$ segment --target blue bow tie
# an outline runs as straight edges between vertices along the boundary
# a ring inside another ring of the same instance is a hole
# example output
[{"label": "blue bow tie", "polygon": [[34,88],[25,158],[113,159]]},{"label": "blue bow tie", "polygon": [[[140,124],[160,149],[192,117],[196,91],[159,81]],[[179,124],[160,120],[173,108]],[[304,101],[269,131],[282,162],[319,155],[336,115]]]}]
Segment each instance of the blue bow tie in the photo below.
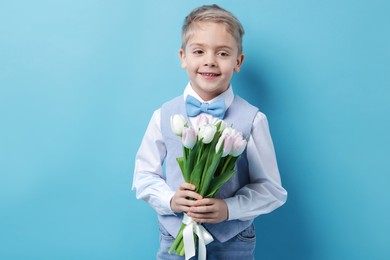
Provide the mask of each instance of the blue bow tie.
[{"label": "blue bow tie", "polygon": [[225,112],[225,104],[223,99],[218,100],[212,103],[201,102],[192,96],[188,95],[186,99],[186,107],[187,115],[191,117],[197,116],[198,115],[202,112],[207,113],[213,116],[218,118],[223,119]]}]

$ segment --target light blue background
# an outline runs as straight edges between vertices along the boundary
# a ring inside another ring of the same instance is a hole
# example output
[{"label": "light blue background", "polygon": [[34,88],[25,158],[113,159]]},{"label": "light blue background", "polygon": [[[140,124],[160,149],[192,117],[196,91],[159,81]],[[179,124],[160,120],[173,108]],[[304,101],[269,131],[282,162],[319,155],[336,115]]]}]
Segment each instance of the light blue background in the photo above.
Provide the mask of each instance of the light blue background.
[{"label": "light blue background", "polygon": [[[0,259],[153,259],[159,243],[155,212],[143,201],[137,201],[131,187],[135,155],[152,112],[162,103],[181,93],[187,81],[186,74],[180,67],[178,56],[181,25],[185,15],[196,6],[212,1],[127,1],[123,0],[99,1],[0,1]],[[233,80],[236,92],[262,109],[268,116],[284,185],[290,193],[288,203],[274,213],[257,218],[257,242],[256,259],[325,259],[390,259],[390,191],[389,187],[390,107],[390,3],[384,0],[270,1],[225,1],[216,2],[236,14],[245,27],[244,49],[246,57],[242,70]]]}]

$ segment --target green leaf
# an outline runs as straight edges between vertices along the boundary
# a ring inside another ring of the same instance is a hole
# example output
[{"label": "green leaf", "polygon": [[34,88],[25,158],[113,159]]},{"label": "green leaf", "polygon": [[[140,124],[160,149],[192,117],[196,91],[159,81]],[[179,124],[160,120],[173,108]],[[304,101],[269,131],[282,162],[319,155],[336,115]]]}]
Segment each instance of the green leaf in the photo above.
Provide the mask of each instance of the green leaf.
[{"label": "green leaf", "polygon": [[187,168],[189,173],[191,173],[193,170],[195,162],[195,159],[198,151],[199,145],[199,144],[197,141],[195,145],[193,148],[194,149],[189,150],[189,153],[187,159]]},{"label": "green leaf", "polygon": [[229,155],[230,159],[229,157],[229,163],[227,164],[225,169],[232,169],[234,168],[237,161],[239,157],[234,157]]},{"label": "green leaf", "polygon": [[199,194],[203,196],[206,195],[209,188],[211,182],[214,177],[214,174],[218,166],[219,162],[221,158],[222,153],[217,153],[212,157],[212,161],[210,165],[203,174],[203,176]]},{"label": "green leaf", "polygon": [[182,147],[183,149],[183,156],[187,161],[189,151],[190,150],[183,145]]},{"label": "green leaf", "polygon": [[210,184],[210,189],[206,197],[214,197],[215,195],[219,190],[222,186],[224,184],[235,174],[235,170],[233,169],[232,169],[222,173],[217,177],[212,180]]},{"label": "green leaf", "polygon": [[176,158],[176,160],[178,163],[182,173],[184,179],[187,183],[189,180],[189,173],[186,169],[186,165],[184,157],[178,157],[180,158]]},{"label": "green leaf", "polygon": [[196,186],[196,191],[197,193],[200,189],[200,183],[202,176],[204,165],[207,158],[207,156],[203,156],[201,160],[196,164],[193,170],[190,175],[190,183]]}]

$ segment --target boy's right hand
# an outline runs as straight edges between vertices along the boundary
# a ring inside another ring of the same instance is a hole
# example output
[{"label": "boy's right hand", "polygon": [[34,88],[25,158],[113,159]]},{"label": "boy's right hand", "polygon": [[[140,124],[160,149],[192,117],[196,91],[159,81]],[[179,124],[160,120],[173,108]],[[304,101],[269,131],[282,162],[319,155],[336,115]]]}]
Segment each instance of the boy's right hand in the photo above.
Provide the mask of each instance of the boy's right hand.
[{"label": "boy's right hand", "polygon": [[201,195],[195,192],[195,188],[196,188],[193,184],[187,183],[182,183],[179,187],[178,189],[173,196],[170,202],[171,210],[176,213],[184,212],[188,212],[191,206],[194,204],[195,200],[203,199]]}]

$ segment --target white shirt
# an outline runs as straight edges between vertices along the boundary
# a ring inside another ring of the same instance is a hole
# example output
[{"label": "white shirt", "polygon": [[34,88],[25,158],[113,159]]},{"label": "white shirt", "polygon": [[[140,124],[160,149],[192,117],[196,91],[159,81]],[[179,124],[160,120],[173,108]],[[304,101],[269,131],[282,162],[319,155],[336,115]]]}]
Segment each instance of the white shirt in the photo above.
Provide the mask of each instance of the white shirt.
[{"label": "white shirt", "polygon": [[[235,196],[224,199],[227,204],[229,220],[239,219],[244,221],[255,218],[259,215],[268,213],[284,204],[287,198],[287,192],[282,186],[273,145],[266,116],[259,111],[254,119],[252,131],[247,144],[247,155],[250,179],[250,183],[238,190]],[[161,132],[160,123],[161,110],[159,109],[154,112],[147,128],[135,159],[135,166],[133,184],[132,188],[136,190],[136,195],[137,199],[142,199],[148,202],[160,215],[174,214],[170,207],[170,201],[175,192],[166,184],[162,167],[166,154],[166,149]],[[217,99],[224,99],[226,108],[232,104],[234,97],[233,88],[230,86],[225,92],[212,100],[208,101],[210,103]],[[188,84],[184,91],[184,99],[190,94],[202,102],[205,102],[195,93],[190,84]],[[197,117],[190,117],[192,125],[195,125]],[[211,115],[205,114],[211,118]]]}]

